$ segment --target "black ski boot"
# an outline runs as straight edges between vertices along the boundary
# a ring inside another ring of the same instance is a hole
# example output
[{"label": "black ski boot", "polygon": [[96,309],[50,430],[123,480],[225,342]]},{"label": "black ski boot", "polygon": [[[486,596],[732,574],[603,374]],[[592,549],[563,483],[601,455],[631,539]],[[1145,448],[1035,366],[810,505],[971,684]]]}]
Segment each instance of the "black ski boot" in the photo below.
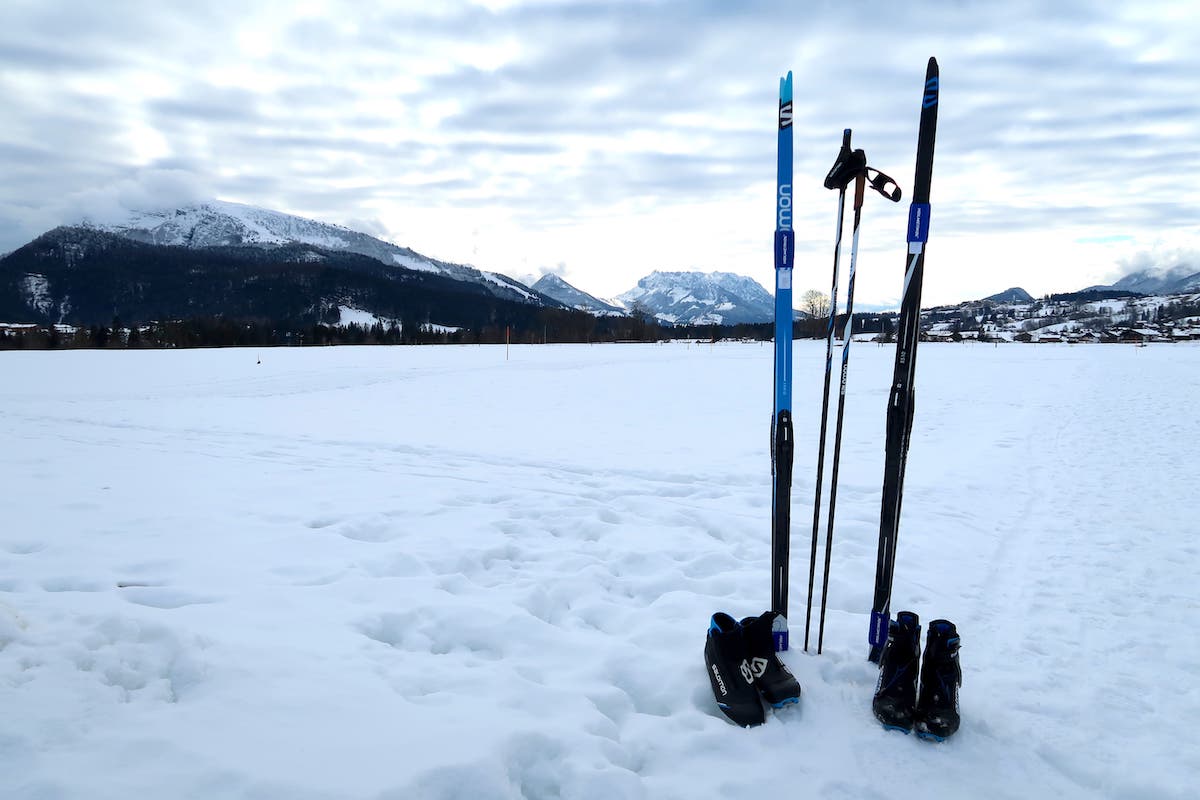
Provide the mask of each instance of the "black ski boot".
[{"label": "black ski boot", "polygon": [[798,682],[779,658],[775,650],[772,629],[776,614],[770,610],[757,617],[746,617],[741,622],[745,644],[757,688],[766,702],[775,708],[782,708],[787,705],[799,703],[801,688]]},{"label": "black ski boot", "polygon": [[920,737],[942,741],[956,732],[959,727],[958,689],[962,681],[961,668],[958,656],[960,640],[954,624],[946,620],[936,620],[929,624],[928,633],[921,673],[921,686],[915,714],[916,731]]},{"label": "black ski boot", "polygon": [[880,659],[880,674],[872,704],[872,711],[885,728],[910,732],[914,723],[914,711],[916,707],[920,652],[920,627],[918,614],[902,610],[889,625],[889,634]]},{"label": "black ski boot", "polygon": [[743,630],[737,621],[724,612],[718,612],[712,617],[705,644],[705,656],[706,668],[717,704],[725,715],[735,723],[744,727],[765,723],[765,711],[754,685],[754,677],[746,647]]}]

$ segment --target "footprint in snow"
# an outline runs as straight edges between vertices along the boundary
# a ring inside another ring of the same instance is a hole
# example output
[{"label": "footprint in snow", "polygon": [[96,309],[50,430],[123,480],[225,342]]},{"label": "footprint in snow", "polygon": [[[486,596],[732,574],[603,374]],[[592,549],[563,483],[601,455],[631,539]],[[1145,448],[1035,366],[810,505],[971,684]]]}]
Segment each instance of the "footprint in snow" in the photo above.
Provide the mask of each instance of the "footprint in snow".
[{"label": "footprint in snow", "polygon": [[129,602],[139,605],[162,609],[174,609],[196,604],[209,604],[219,602],[221,598],[194,594],[173,588],[140,586],[128,586],[122,589],[122,596]]}]

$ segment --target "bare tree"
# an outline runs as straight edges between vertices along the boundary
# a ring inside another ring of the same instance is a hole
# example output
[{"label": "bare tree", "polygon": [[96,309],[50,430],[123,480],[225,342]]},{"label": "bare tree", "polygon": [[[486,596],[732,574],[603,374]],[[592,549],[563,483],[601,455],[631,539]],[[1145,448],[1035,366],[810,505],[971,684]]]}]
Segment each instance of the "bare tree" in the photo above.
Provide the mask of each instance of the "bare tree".
[{"label": "bare tree", "polygon": [[830,301],[828,295],[814,289],[809,289],[801,296],[801,309],[815,319],[822,319],[827,317],[830,312]]}]

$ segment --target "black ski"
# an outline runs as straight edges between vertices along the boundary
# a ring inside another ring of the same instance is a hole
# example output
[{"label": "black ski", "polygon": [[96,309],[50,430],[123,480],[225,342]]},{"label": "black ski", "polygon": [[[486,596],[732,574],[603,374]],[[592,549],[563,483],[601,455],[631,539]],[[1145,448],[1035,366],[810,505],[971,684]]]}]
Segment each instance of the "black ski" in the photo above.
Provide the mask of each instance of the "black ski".
[{"label": "black ski", "polygon": [[915,365],[920,325],[920,307],[925,251],[929,230],[931,179],[934,153],[939,93],[939,74],[936,59],[931,57],[928,62],[922,102],[912,200],[910,207],[907,233],[908,249],[901,307],[898,322],[894,376],[887,407],[885,463],[874,597],[869,635],[871,661],[878,663],[887,639],[897,539],[907,456],[913,419]]}]

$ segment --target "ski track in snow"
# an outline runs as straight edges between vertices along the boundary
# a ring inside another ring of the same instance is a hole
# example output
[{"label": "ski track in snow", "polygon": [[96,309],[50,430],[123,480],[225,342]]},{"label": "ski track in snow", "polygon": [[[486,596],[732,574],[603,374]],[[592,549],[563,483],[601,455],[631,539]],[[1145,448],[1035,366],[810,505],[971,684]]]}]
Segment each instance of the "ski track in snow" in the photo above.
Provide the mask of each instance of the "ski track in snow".
[{"label": "ski track in snow", "polygon": [[893,608],[956,621],[963,636],[962,730],[942,746],[881,730],[868,711],[876,673],[864,656],[876,550],[885,397],[894,349],[863,344],[853,352],[823,655],[801,652],[824,343],[797,344],[791,620],[794,649],[784,657],[804,687],[802,703],[753,730],[734,729],[716,710],[703,669],[703,636],[711,612],[760,613],[768,597],[770,346],[748,345],[521,347],[478,347],[7,353],[1,391],[0,520],[0,796],[15,798],[221,797],[226,798],[752,798],[781,778],[812,797],[881,798],[918,791],[929,796],[1175,798],[1191,796],[1200,768],[1191,740],[1200,648],[1184,635],[1197,613],[1195,524],[1200,484],[1190,456],[1200,428],[1192,403],[1200,387],[1200,347],[923,345],[917,372],[917,407],[898,548]]}]

